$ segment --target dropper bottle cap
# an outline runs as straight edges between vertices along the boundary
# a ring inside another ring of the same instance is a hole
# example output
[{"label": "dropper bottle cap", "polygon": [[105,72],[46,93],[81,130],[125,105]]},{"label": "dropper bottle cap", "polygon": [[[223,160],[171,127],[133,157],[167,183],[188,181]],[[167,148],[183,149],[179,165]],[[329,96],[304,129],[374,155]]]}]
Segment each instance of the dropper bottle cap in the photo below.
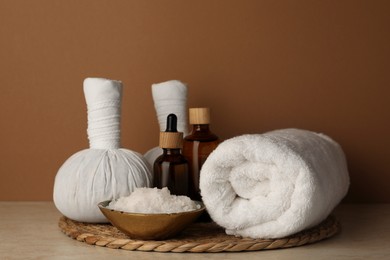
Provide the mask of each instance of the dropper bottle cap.
[{"label": "dropper bottle cap", "polygon": [[183,133],[181,132],[177,132],[177,116],[174,114],[169,114],[167,117],[167,123],[165,132],[160,132],[160,136],[159,143],[160,148],[174,149],[178,149],[182,148],[183,142]]},{"label": "dropper bottle cap", "polygon": [[210,124],[210,109],[208,108],[190,108],[189,111],[189,120],[191,125],[200,124]]}]

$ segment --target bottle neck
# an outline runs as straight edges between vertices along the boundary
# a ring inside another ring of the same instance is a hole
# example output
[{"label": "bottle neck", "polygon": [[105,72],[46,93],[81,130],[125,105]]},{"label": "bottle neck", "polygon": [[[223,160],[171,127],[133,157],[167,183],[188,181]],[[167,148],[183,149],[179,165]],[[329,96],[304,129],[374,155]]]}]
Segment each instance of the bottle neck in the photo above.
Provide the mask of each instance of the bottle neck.
[{"label": "bottle neck", "polygon": [[181,153],[181,149],[177,148],[174,149],[170,148],[163,148],[163,154],[166,155],[180,155]]},{"label": "bottle neck", "polygon": [[193,127],[192,131],[189,135],[185,137],[185,140],[190,141],[196,141],[207,142],[214,141],[218,140],[218,137],[210,131],[209,124],[194,124]]},{"label": "bottle neck", "polygon": [[210,132],[209,125],[210,124],[194,124],[192,127],[192,133],[198,132],[202,132],[205,133]]}]

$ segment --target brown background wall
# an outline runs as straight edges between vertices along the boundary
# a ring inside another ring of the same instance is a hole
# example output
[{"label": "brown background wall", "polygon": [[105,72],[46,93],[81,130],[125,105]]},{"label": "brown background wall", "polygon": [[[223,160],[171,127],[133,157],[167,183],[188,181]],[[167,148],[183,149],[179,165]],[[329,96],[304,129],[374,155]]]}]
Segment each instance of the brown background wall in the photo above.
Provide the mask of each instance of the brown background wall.
[{"label": "brown background wall", "polygon": [[0,200],[51,200],[54,177],[59,167],[71,154],[88,146],[86,134],[86,107],[82,90],[82,80],[89,76],[105,77],[122,80],[125,86],[122,113],[122,143],[124,147],[143,152],[157,144],[158,128],[151,96],[150,84],[178,78],[189,85],[189,106],[211,106],[214,132],[225,138],[247,133],[259,133],[278,128],[297,127],[327,133],[342,145],[348,157],[352,186],[346,201],[361,202],[390,202],[389,176],[390,140],[390,83],[390,1],[201,1],[54,1],[50,0],[22,1],[0,1]]}]

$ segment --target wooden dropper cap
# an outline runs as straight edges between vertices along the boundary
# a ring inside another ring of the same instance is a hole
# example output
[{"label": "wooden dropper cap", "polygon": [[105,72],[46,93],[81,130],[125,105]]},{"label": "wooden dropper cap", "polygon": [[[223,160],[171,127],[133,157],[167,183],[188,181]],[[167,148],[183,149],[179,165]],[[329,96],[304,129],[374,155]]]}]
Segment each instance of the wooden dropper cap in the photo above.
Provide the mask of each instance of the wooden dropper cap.
[{"label": "wooden dropper cap", "polygon": [[208,108],[190,108],[189,111],[189,120],[191,125],[200,124],[210,124],[210,109]]},{"label": "wooden dropper cap", "polygon": [[160,148],[173,149],[178,149],[182,148],[183,144],[183,133],[181,132],[177,132],[177,118],[175,114],[169,114],[167,118],[167,127],[165,132],[160,132],[159,146]]},{"label": "wooden dropper cap", "polygon": [[161,148],[178,149],[182,148],[183,144],[183,133],[181,132],[160,132],[159,147]]}]

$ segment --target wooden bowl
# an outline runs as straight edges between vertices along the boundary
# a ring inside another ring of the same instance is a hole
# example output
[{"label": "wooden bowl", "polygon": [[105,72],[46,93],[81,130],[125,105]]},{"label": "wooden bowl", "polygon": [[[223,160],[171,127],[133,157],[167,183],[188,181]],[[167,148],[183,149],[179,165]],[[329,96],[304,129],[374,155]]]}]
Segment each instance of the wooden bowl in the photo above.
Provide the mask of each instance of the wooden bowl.
[{"label": "wooden bowl", "polygon": [[195,201],[202,208],[196,210],[177,213],[159,214],[127,213],[129,212],[118,211],[107,208],[107,207],[111,201],[105,201],[98,204],[99,208],[106,218],[116,227],[131,238],[146,240],[163,240],[175,236],[196,220],[201,215],[205,209],[204,205],[201,202]]}]

